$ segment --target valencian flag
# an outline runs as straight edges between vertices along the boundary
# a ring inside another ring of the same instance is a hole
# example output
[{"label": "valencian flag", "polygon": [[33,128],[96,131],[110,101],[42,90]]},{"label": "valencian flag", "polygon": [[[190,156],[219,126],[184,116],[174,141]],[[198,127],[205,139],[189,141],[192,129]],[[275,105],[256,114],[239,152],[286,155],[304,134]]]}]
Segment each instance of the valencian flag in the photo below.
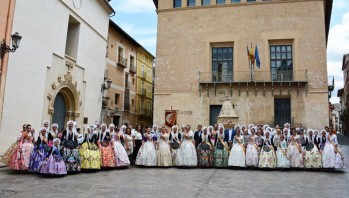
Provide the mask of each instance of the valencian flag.
[{"label": "valencian flag", "polygon": [[255,51],[255,56],[254,56],[256,61],[256,65],[259,69],[261,65],[260,60],[258,49],[257,45],[256,44]]},{"label": "valencian flag", "polygon": [[177,111],[173,110],[165,110],[165,125],[169,127],[171,127],[177,124]]},{"label": "valencian flag", "polygon": [[250,64],[253,66],[255,62],[254,49],[253,51],[252,45],[250,51],[247,45],[247,53]]}]

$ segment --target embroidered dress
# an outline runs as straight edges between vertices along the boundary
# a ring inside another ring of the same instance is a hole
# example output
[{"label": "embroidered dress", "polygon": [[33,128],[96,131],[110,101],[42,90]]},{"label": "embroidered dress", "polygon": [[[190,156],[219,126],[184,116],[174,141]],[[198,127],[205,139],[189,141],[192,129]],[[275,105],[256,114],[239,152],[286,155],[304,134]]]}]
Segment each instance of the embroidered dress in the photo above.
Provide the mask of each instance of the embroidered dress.
[{"label": "embroidered dress", "polygon": [[29,166],[30,160],[31,155],[34,149],[34,146],[32,142],[32,136],[30,132],[27,136],[27,137],[22,138],[24,139],[23,141],[21,155],[22,163],[23,167],[22,165],[23,170],[28,170]]},{"label": "embroidered dress", "polygon": [[27,134],[27,132],[20,132],[20,133],[17,139],[17,143],[13,144],[6,152],[3,158],[3,162],[10,168],[16,170],[28,170],[32,151],[33,151],[34,147],[29,141],[31,140],[31,133]]},{"label": "embroidered dress", "polygon": [[303,149],[305,149],[304,166],[306,168],[322,168],[322,161],[321,154],[318,149],[314,142],[314,137],[308,137],[308,143],[306,147]]},{"label": "embroidered dress", "polygon": [[92,134],[85,134],[85,136],[84,143],[80,146],[79,151],[80,158],[81,162],[81,168],[84,169],[97,169],[97,170],[101,168],[101,161],[100,152],[98,147],[96,143],[97,141],[97,136],[98,135],[90,133]]},{"label": "embroidered dress", "polygon": [[213,148],[214,148],[211,142],[210,141],[211,138],[210,135],[205,136],[204,134],[203,136],[203,142],[199,144],[198,149],[197,147],[198,159],[198,166],[201,167],[212,167],[213,165],[214,160],[213,155]]},{"label": "embroidered dress", "polygon": [[259,148],[257,144],[255,142],[256,136],[252,136],[248,141],[246,152],[246,166],[253,167],[258,167],[259,157]]},{"label": "embroidered dress", "polygon": [[81,161],[80,160],[80,156],[79,152],[77,148],[78,146],[77,142],[77,138],[75,134],[75,132],[71,131],[70,132],[66,131],[67,132],[63,133],[62,138],[63,139],[62,144],[64,148],[62,153],[63,155],[63,159],[65,163],[68,174],[70,172],[79,172],[81,169],[81,164],[80,166]]},{"label": "embroidered dress", "polygon": [[181,138],[181,134],[179,132],[173,133],[175,132],[171,132],[170,136],[171,148],[172,164],[174,166],[176,166],[176,162],[177,154],[180,144]]},{"label": "embroidered dress", "polygon": [[271,140],[269,139],[264,139],[262,148],[260,153],[259,162],[259,167],[262,168],[275,168],[276,166],[276,158],[274,149],[271,144]]},{"label": "embroidered dress", "polygon": [[323,168],[346,168],[346,163],[344,159],[344,156],[341,155],[335,147],[334,145],[338,145],[337,136],[334,134],[332,134],[326,142],[323,151],[322,160],[323,164]]},{"label": "embroidered dress", "polygon": [[99,141],[98,144],[100,150],[101,156],[101,167],[106,167],[104,168],[111,167],[116,167],[115,157],[114,150],[112,147],[112,145],[110,142],[110,133],[105,131],[106,132],[100,132],[98,138]]},{"label": "embroidered dress", "polygon": [[288,157],[290,160],[290,164],[292,168],[298,168],[303,167],[303,154],[301,148],[301,146],[299,142],[299,136],[297,135],[295,136],[291,136],[290,138],[290,142],[288,146],[287,153]]},{"label": "embroidered dress", "polygon": [[156,152],[152,139],[153,139],[153,135],[151,134],[144,134],[143,137],[144,144],[141,147],[138,153],[136,160],[136,165],[143,166],[156,166],[157,164],[157,156]]},{"label": "embroidered dress", "polygon": [[172,160],[170,148],[169,143],[169,135],[165,133],[166,134],[161,134],[159,139],[158,140],[158,145],[159,143],[157,154],[157,158],[158,166],[163,167],[168,166],[172,166]]},{"label": "embroidered dress", "polygon": [[219,138],[216,143],[215,149],[214,152],[214,167],[227,167],[228,165],[229,152],[229,148],[225,142],[224,142],[222,138]]},{"label": "embroidered dress", "polygon": [[29,165],[29,171],[35,172],[39,172],[42,164],[46,159],[48,157],[48,153],[50,149],[50,148],[47,143],[43,141],[41,137],[39,135],[37,142],[36,141],[36,146],[33,151],[31,157]]},{"label": "embroidered dress", "polygon": [[121,143],[122,139],[123,141],[124,136],[120,131],[119,133],[115,133],[112,135],[113,139],[114,149],[115,159],[116,167],[123,167],[131,165],[126,151],[124,147]]},{"label": "embroidered dress", "polygon": [[178,150],[176,160],[176,165],[179,166],[197,166],[197,155],[195,147],[192,140],[193,140],[194,133],[191,131],[183,133],[183,139],[179,149]]},{"label": "embroidered dress", "polygon": [[276,155],[277,157],[277,167],[280,168],[290,168],[290,162],[287,158],[287,143],[285,140],[276,145],[277,147]]},{"label": "embroidered dress", "polygon": [[55,175],[66,175],[67,173],[66,166],[60,152],[60,148],[54,146],[50,149],[49,154],[49,158],[44,161],[40,169],[40,173],[42,174]]},{"label": "embroidered dress", "polygon": [[246,161],[245,152],[244,141],[244,137],[240,135],[239,137],[237,136],[236,135],[233,141],[233,145],[229,156],[228,166],[234,166],[241,167],[245,167],[245,159]]}]

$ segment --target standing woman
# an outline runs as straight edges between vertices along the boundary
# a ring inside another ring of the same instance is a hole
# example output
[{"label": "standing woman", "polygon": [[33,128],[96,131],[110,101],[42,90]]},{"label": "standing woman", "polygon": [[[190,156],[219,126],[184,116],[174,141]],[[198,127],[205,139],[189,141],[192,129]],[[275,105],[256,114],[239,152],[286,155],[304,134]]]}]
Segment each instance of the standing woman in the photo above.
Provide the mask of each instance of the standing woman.
[{"label": "standing woman", "polygon": [[229,151],[230,151],[228,146],[226,142],[224,142],[224,128],[223,126],[219,126],[218,131],[218,139],[215,147],[214,154],[214,167],[218,167],[222,168],[223,167],[227,167],[228,165]]},{"label": "standing woman", "polygon": [[[138,154],[139,150],[142,145],[143,136],[141,130],[142,129],[140,125],[136,125],[136,130],[135,130],[133,135],[134,137],[134,151],[133,155],[135,159],[136,158]],[[133,163],[135,163],[134,161]]]},{"label": "standing woman", "polygon": [[[245,156],[246,150],[244,146],[244,138],[241,134],[240,130],[238,129],[237,128],[236,135],[235,137],[234,135],[233,145],[229,157],[228,166],[245,167]],[[245,129],[244,133],[247,133],[247,129]],[[242,128],[244,128],[243,126]]]},{"label": "standing woman", "polygon": [[87,132],[85,135],[84,140],[82,144],[79,149],[79,153],[81,158],[81,167],[82,169],[93,170],[99,170],[101,167],[101,160],[100,153],[99,149],[97,145],[97,134],[93,133],[93,128],[91,127],[87,127]]},{"label": "standing woman", "polygon": [[295,129],[292,130],[292,135],[290,138],[288,147],[287,152],[288,157],[290,160],[290,164],[292,168],[302,168],[303,166],[303,155],[299,138]]},{"label": "standing woman", "polygon": [[31,130],[32,132],[31,125],[27,125],[26,133],[23,133],[23,142],[21,152],[22,170],[28,170],[30,162],[31,155],[34,149],[33,141],[34,137],[32,135]]},{"label": "standing woman", "polygon": [[344,155],[343,154],[339,148],[339,143],[338,145],[337,137],[333,130],[329,130],[329,134],[327,138],[327,142],[326,142],[324,147],[322,159],[323,163],[323,168],[346,168],[346,164],[344,159]]},{"label": "standing woman", "polygon": [[18,158],[20,151],[20,144],[22,144],[22,134],[27,131],[27,124],[24,124],[22,127],[22,129],[19,134],[17,138],[17,141],[10,146],[6,151],[3,157],[1,159],[0,157],[0,161],[7,165],[8,167],[13,166],[11,167],[16,167],[15,163],[18,163]]},{"label": "standing woman", "polygon": [[275,168],[276,166],[276,159],[274,147],[273,148],[270,134],[270,130],[266,129],[265,136],[263,139],[263,144],[260,155],[259,162],[259,167],[262,168]]},{"label": "standing woman", "polygon": [[122,132],[121,132],[117,128],[115,132],[115,126],[114,124],[110,124],[109,129],[109,131],[111,134],[112,139],[113,143],[115,158],[116,167],[126,167],[130,165],[130,162],[126,151],[124,147],[121,142],[122,141],[124,141],[124,136]]},{"label": "standing woman", "polygon": [[67,122],[67,130],[64,131],[62,135],[62,140],[63,150],[62,155],[63,153],[63,157],[66,167],[68,173],[78,172],[81,170],[80,161],[80,157],[78,149],[78,137],[73,127],[74,124],[72,120],[71,120]]},{"label": "standing woman", "polygon": [[194,136],[193,130],[192,132],[188,124],[185,129],[185,132],[183,136],[182,142],[179,149],[177,153],[176,164],[178,166],[197,166],[197,155],[195,147],[195,142],[193,142]]},{"label": "standing woman", "polygon": [[202,139],[202,143],[200,143],[197,149],[198,157],[198,166],[201,167],[212,167],[213,165],[213,152],[214,148],[210,140],[211,138],[209,133],[207,127],[205,127],[203,128]]},{"label": "standing woman", "polygon": [[250,131],[251,135],[249,137],[246,152],[246,166],[253,167],[258,167],[259,155],[260,148],[259,147],[256,143],[256,138],[257,136],[255,134],[255,128],[251,128]]},{"label": "standing woman", "polygon": [[66,167],[61,155],[60,148],[60,139],[56,138],[53,141],[53,145],[50,149],[48,153],[48,157],[45,162],[44,161],[42,165],[40,168],[40,172],[41,174],[56,175],[66,175],[67,173]]},{"label": "standing woman", "polygon": [[279,168],[290,168],[290,162],[287,155],[287,143],[283,134],[281,134],[279,135],[280,141],[273,146],[276,146],[277,148],[276,155],[277,163],[276,167]]},{"label": "standing woman", "polygon": [[117,166],[115,164],[115,159],[113,146],[111,142],[111,139],[110,134],[107,130],[107,125],[103,123],[101,126],[101,130],[98,135],[98,142],[97,142],[101,155],[101,167],[108,168]]},{"label": "standing woman", "polygon": [[166,133],[166,128],[164,127],[161,128],[161,133],[158,142],[158,147],[157,156],[158,166],[161,167],[165,167],[172,166],[172,160],[170,148],[169,141],[169,134]]},{"label": "standing woman", "polygon": [[42,164],[46,159],[47,156],[48,158],[48,153],[50,149],[49,145],[48,144],[48,134],[45,127],[44,127],[40,129],[40,134],[36,142],[36,149],[34,149],[32,154],[31,157],[29,165],[29,171],[38,172],[40,171],[40,168]]},{"label": "standing woman", "polygon": [[173,125],[175,126],[172,126],[172,131],[171,131],[169,139],[170,139],[171,150],[172,162],[173,166],[176,166],[176,161],[178,149],[181,142],[182,137],[178,130],[178,126],[177,125]]},{"label": "standing woman", "polygon": [[132,134],[131,129],[132,128],[126,128],[124,138],[125,136],[124,145],[124,146],[126,150],[129,160],[132,164],[133,160],[134,162],[133,157],[134,159],[133,155],[133,151],[134,147]]},{"label": "standing woman", "polygon": [[215,130],[213,127],[214,126],[209,126],[208,129],[208,133],[210,138],[209,142],[210,141],[213,147],[215,146],[218,138],[218,132],[217,134],[218,129]]},{"label": "standing woman", "polygon": [[307,141],[306,139],[307,144],[305,147],[304,168],[322,168],[322,161],[321,154],[318,149],[315,143],[316,139],[315,135],[313,135],[313,130],[309,129],[308,132]]},{"label": "standing woman", "polygon": [[323,130],[322,129],[321,134],[319,145],[320,152],[323,153],[323,151],[327,141],[326,132],[327,131]]},{"label": "standing woman", "polygon": [[138,153],[136,160],[136,165],[143,166],[156,166],[157,164],[157,156],[153,141],[153,135],[151,132],[151,128],[147,128],[146,131],[146,132],[143,136],[142,146],[141,147]]}]

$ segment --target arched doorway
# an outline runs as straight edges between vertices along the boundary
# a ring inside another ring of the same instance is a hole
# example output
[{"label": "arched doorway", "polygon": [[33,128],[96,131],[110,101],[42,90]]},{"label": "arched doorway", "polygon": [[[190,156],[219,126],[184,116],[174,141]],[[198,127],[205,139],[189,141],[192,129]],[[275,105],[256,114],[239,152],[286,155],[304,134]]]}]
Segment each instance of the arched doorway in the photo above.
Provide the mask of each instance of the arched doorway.
[{"label": "arched doorway", "polygon": [[62,93],[58,93],[54,101],[54,111],[52,119],[52,123],[56,123],[58,124],[60,129],[65,126],[66,114],[67,110],[66,103],[64,97]]}]

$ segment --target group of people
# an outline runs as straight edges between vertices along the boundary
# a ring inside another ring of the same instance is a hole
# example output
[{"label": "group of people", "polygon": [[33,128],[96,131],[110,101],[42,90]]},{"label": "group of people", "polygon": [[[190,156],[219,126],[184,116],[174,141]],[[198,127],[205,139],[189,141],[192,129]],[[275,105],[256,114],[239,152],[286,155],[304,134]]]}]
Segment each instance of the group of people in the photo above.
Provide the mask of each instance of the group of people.
[{"label": "group of people", "polygon": [[230,121],[226,130],[223,125],[204,127],[198,125],[197,130],[193,132],[190,125],[179,127],[175,125],[171,128],[154,126],[143,130],[138,124],[135,128],[123,126],[119,129],[112,124],[108,126],[104,124],[87,127],[83,134],[73,121],[68,121],[67,128],[59,131],[57,123],[50,126],[49,122],[45,121],[35,142],[34,137],[35,129],[28,124],[24,125],[15,143],[7,150],[2,160],[9,168],[52,175],[63,175],[84,170],[98,170],[102,168],[127,167],[131,165],[168,167],[173,166],[196,167],[244,167],[279,168],[346,168],[346,163],[333,129],[328,127],[320,131],[311,129],[305,130],[301,125],[293,130],[287,122],[282,130],[278,125],[272,128],[267,125],[233,125]]}]

